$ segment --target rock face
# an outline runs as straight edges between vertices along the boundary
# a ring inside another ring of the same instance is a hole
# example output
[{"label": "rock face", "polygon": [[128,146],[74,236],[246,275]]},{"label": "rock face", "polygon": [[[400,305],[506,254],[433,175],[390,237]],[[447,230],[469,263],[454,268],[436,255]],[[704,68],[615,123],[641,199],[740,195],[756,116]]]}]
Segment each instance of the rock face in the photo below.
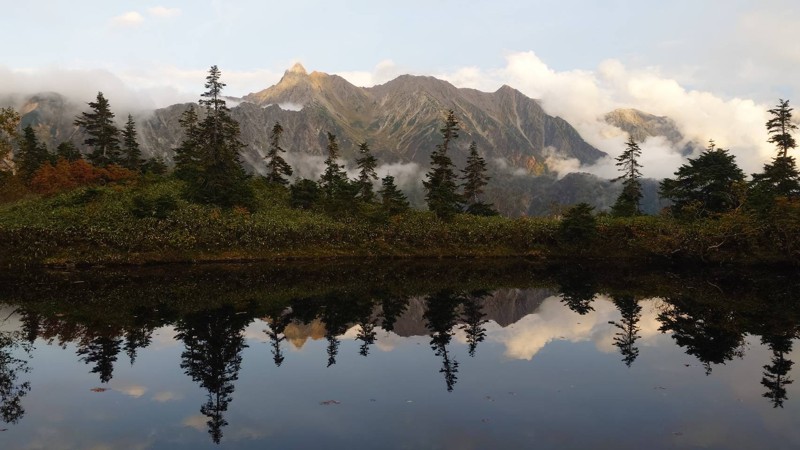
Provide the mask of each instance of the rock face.
[{"label": "rock face", "polygon": [[606,122],[619,128],[627,133],[637,142],[644,142],[647,138],[654,137],[663,137],[669,142],[674,145],[682,145],[681,152],[685,155],[691,154],[697,149],[703,146],[696,142],[688,142],[678,128],[677,124],[670,118],[663,116],[657,116],[634,109],[617,109],[606,114],[605,118]]},{"label": "rock face", "polygon": [[[585,142],[567,122],[547,115],[536,101],[507,86],[493,93],[457,88],[447,82],[431,77],[403,75],[385,84],[369,88],[356,87],[340,77],[317,72],[307,73],[302,66],[296,65],[286,72],[278,84],[262,91],[244,96],[244,102],[237,108],[244,117],[269,124],[278,119],[292,136],[287,136],[296,150],[319,154],[324,150],[327,131],[337,134],[345,157],[352,156],[359,142],[367,140],[378,156],[388,162],[415,162],[426,166],[431,152],[439,141],[439,131],[446,111],[452,108],[461,124],[461,137],[457,142],[453,157],[456,164],[463,162],[469,142],[474,140],[485,155],[492,158],[504,158],[511,166],[528,170],[544,162],[545,149],[550,148],[560,156],[577,159],[583,163],[592,163],[605,154]],[[253,130],[253,142],[265,142],[267,127],[262,125],[262,129]],[[265,109],[260,121],[251,105]]]}]

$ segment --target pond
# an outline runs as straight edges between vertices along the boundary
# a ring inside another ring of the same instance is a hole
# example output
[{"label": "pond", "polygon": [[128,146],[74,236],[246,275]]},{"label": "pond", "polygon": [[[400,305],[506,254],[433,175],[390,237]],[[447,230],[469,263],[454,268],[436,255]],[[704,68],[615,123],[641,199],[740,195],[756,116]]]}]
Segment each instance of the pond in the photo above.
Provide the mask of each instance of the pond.
[{"label": "pond", "polygon": [[0,273],[0,447],[53,449],[337,448],[488,449],[543,448],[742,448],[799,448],[800,440],[800,385],[793,383],[800,318],[800,281],[796,273],[771,270],[740,272],[579,265],[543,266],[526,261],[370,261],[359,264],[273,264],[174,266]]}]

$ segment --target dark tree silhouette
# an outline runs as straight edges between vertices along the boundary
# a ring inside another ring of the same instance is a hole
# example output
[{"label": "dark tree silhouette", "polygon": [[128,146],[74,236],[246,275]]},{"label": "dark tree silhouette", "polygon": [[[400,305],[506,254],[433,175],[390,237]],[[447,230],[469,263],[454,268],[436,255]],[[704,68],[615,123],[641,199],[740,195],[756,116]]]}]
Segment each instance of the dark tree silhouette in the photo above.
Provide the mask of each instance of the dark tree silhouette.
[{"label": "dark tree silhouette", "polygon": [[31,372],[27,360],[16,357],[13,352],[18,348],[22,348],[26,354],[30,353],[31,345],[22,343],[16,333],[0,331],[0,418],[4,423],[16,424],[26,413],[21,401],[31,389],[30,382],[20,380],[21,375]]},{"label": "dark tree silhouette", "polygon": [[181,367],[195,382],[208,391],[207,400],[201,407],[200,412],[208,418],[209,433],[213,441],[218,444],[223,436],[222,428],[228,424],[224,417],[235,389],[234,383],[238,378],[242,360],[242,351],[246,346],[242,331],[252,320],[252,313],[238,314],[232,306],[228,305],[214,310],[197,312],[184,316],[177,324],[177,338],[184,343],[185,349],[181,356],[182,360]]},{"label": "dark tree silhouette", "polygon": [[105,330],[94,335],[88,334],[78,346],[78,354],[83,362],[93,366],[91,372],[99,375],[101,383],[108,383],[113,377],[114,364],[117,360],[123,340],[120,338],[118,333],[113,330]]},{"label": "dark tree silhouette", "polygon": [[583,270],[579,267],[570,267],[558,272],[557,280],[560,285],[560,289],[562,298],[561,301],[570,309],[580,315],[584,315],[594,310],[592,304],[596,296],[597,290],[595,281],[591,273]]},{"label": "dark tree silhouette", "polygon": [[367,142],[362,142],[359,147],[359,156],[356,160],[356,164],[359,170],[359,174],[356,183],[358,190],[357,197],[364,202],[372,202],[374,198],[373,185],[373,181],[378,179],[375,169],[377,165],[377,159],[371,153]]},{"label": "dark tree silhouette", "polygon": [[270,316],[267,319],[269,327],[265,332],[266,332],[270,340],[271,352],[273,356],[273,361],[276,367],[280,367],[285,359],[281,345],[282,342],[286,340],[286,337],[284,333],[286,328],[292,321],[292,316],[286,311],[282,311],[281,313]]},{"label": "dark tree silhouette", "polygon": [[387,331],[393,331],[397,319],[407,310],[409,301],[408,298],[395,296],[385,293],[380,296],[380,301],[382,321],[381,327]]},{"label": "dark tree silhouette", "polygon": [[767,121],[766,127],[770,136],[768,142],[776,144],[779,157],[786,157],[789,150],[796,148],[796,143],[792,134],[798,127],[791,121],[793,108],[789,107],[789,100],[779,99],[778,105],[774,108],[768,111],[772,118]]},{"label": "dark tree silhouette", "polygon": [[93,149],[88,158],[95,165],[102,166],[119,162],[120,154],[119,130],[114,122],[115,114],[111,111],[109,103],[102,92],[98,92],[96,101],[88,103],[91,111],[81,113],[74,121],[74,125],[84,129],[87,136],[83,143]]},{"label": "dark tree silhouette", "polygon": [[477,291],[471,293],[463,299],[463,324],[459,327],[465,331],[468,345],[468,353],[470,357],[474,357],[479,343],[485,340],[486,334],[486,330],[483,325],[488,322],[483,318],[487,316],[483,311],[483,299],[490,294],[485,291]]},{"label": "dark tree silhouette", "polygon": [[714,364],[722,364],[735,358],[743,356],[744,334],[734,311],[725,309],[722,305],[707,306],[690,298],[680,296],[666,299],[669,307],[658,315],[658,319],[661,323],[659,330],[663,333],[670,332],[677,345],[686,348],[686,353],[694,356],[703,364],[707,375],[711,373]]},{"label": "dark tree silhouette", "polygon": [[19,144],[19,152],[16,157],[19,173],[25,180],[30,180],[35,172],[42,166],[50,162],[50,155],[44,144],[40,143],[32,127],[29,125],[23,129],[23,134]]},{"label": "dark tree silhouette", "polygon": [[283,127],[276,121],[269,135],[270,147],[266,156],[267,164],[267,170],[266,181],[284,186],[289,183],[286,177],[293,175],[293,170],[281,155],[287,151],[281,147],[280,142],[283,131]]},{"label": "dark tree silhouette", "polygon": [[762,337],[762,343],[766,344],[772,352],[771,364],[763,366],[764,370],[761,384],[768,389],[762,396],[770,400],[774,408],[783,408],[784,401],[788,399],[786,386],[794,382],[789,377],[790,371],[794,363],[786,357],[792,350],[793,340],[793,336],[784,334],[785,335],[767,335]]},{"label": "dark tree silhouette", "polygon": [[619,322],[610,321],[609,323],[615,326],[619,331],[615,334],[614,341],[614,345],[619,348],[620,352],[623,356],[622,360],[629,368],[639,355],[639,349],[635,345],[636,340],[642,337],[637,334],[639,331],[638,323],[641,317],[641,307],[633,296],[615,296],[611,299],[621,314],[621,318]]},{"label": "dark tree silhouette", "polygon": [[456,383],[459,363],[449,355],[448,346],[452,339],[453,331],[459,317],[458,310],[463,299],[461,295],[448,290],[443,290],[431,295],[426,298],[426,309],[424,316],[431,339],[430,344],[436,356],[442,357],[442,367],[439,372],[443,374],[448,392],[452,392]]},{"label": "dark tree silhouette", "polygon": [[448,154],[452,141],[458,137],[458,123],[453,110],[449,110],[446,117],[444,126],[440,130],[442,137],[442,143],[437,145],[435,150],[431,154],[431,167],[423,183],[426,190],[426,199],[429,209],[442,219],[448,219],[462,210],[463,197],[458,193],[458,181],[451,158]]},{"label": "dark tree silhouette", "polygon": [[137,172],[141,171],[144,161],[141,152],[137,137],[136,127],[132,115],[129,114],[126,124],[121,133],[122,143],[120,162],[122,166],[130,170]]},{"label": "dark tree silhouette", "polygon": [[379,192],[381,199],[381,204],[384,211],[388,214],[394,215],[399,214],[408,210],[410,206],[406,196],[396,186],[394,182],[394,177],[388,175],[382,179],[382,186]]},{"label": "dark tree silhouette", "polygon": [[641,166],[638,161],[641,156],[641,150],[631,135],[626,144],[626,149],[620,156],[616,158],[616,165],[623,174],[619,177],[615,178],[612,182],[622,181],[623,187],[622,191],[612,208],[612,213],[617,216],[622,217],[629,217],[641,214],[640,202],[643,195],[640,181],[642,176],[639,170]]}]

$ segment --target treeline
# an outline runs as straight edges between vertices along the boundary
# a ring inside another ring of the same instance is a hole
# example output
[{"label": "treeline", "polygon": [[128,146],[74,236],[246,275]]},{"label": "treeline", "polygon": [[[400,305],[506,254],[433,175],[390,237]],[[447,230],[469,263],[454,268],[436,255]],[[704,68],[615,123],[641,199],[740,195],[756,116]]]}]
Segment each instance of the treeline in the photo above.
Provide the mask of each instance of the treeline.
[{"label": "treeline", "polygon": [[[24,127],[21,136],[14,135],[19,123],[19,115],[10,108],[2,111],[8,155],[16,142],[16,185],[26,187],[37,194],[50,195],[84,186],[134,181],[142,174],[165,175],[169,169],[162,158],[143,159],[133,118],[130,114],[123,129],[117,128],[109,103],[101,92],[95,101],[88,103],[90,111],[81,113],[73,123],[87,134],[84,143],[86,157],[70,142],[62,142],[53,153],[39,142],[32,126]],[[179,118],[184,137],[175,151],[174,168],[170,175],[186,183],[184,197],[189,201],[228,208],[241,207],[251,210],[257,207],[252,186],[253,176],[247,174],[242,167],[239,152],[248,146],[241,142],[239,124],[233,119],[222,95],[221,71],[212,65],[197,109],[193,104]],[[293,169],[282,156],[286,152],[281,143],[283,128],[277,121],[269,132],[269,149],[264,158],[265,175],[260,180],[275,188],[287,188],[294,209],[318,209],[334,215],[381,212],[392,216],[410,209],[408,200],[391,175],[384,176],[375,191],[377,161],[366,141],[360,144],[355,162],[358,172],[356,179],[349,179],[340,158],[336,135],[329,133],[324,171],[318,180],[300,178],[290,181]],[[486,163],[472,141],[466,167],[458,174],[449,154],[453,141],[458,138],[458,122],[452,110],[447,113],[442,133],[442,142],[431,155],[431,168],[424,183],[427,205],[438,217],[446,219],[463,212],[478,215],[497,215],[496,210],[480,199],[488,180]]]}]

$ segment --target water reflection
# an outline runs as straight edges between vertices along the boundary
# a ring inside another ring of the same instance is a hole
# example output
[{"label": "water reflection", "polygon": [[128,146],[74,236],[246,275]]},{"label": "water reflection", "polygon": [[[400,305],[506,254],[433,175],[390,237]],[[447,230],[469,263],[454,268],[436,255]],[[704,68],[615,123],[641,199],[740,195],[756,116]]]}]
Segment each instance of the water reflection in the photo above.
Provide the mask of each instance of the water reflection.
[{"label": "water reflection", "polygon": [[[35,286],[55,286],[44,298],[35,288],[6,291],[0,300],[12,305],[18,325],[0,333],[0,410],[4,423],[18,423],[25,413],[24,399],[31,389],[27,356],[36,341],[67,348],[74,345],[77,360],[89,367],[89,372],[105,386],[110,385],[122,354],[133,366],[151,349],[154,333],[166,326],[174,327],[176,340],[182,346],[179,367],[206,395],[200,407],[211,442],[220,443],[228,425],[228,417],[248,344],[270,353],[275,369],[280,366],[310,339],[319,339],[325,350],[314,354],[320,368],[354,362],[345,355],[371,360],[383,340],[423,336],[436,359],[445,392],[454,392],[468,362],[497,351],[498,342],[507,345],[506,355],[529,359],[551,340],[568,340],[570,326],[582,327],[580,333],[606,343],[628,369],[643,357],[642,336],[652,337],[655,328],[700,362],[707,377],[719,366],[745,357],[747,337],[755,334],[772,355],[754,384],[773,408],[784,408],[789,400],[793,362],[790,357],[800,324],[800,291],[794,278],[754,278],[723,276],[725,281],[740,280],[727,292],[703,278],[630,278],[575,268],[543,272],[532,278],[530,272],[498,282],[496,273],[482,279],[473,273],[440,276],[436,282],[410,283],[413,269],[381,274],[378,281],[364,282],[348,272],[335,274],[315,273],[318,282],[305,290],[293,277],[272,271],[257,276],[247,271],[174,279],[130,279],[115,287],[105,279],[74,284],[74,274],[59,275]],[[510,344],[496,338],[502,332],[537,348],[524,354],[509,352]],[[245,332],[252,323],[263,333],[263,341],[246,340]],[[531,333],[550,333],[541,343]],[[543,331],[548,320],[558,328]],[[355,346],[341,345],[352,338]],[[558,315],[560,323],[544,313]],[[643,319],[645,301],[650,305]],[[657,297],[658,308],[651,307]]]}]

